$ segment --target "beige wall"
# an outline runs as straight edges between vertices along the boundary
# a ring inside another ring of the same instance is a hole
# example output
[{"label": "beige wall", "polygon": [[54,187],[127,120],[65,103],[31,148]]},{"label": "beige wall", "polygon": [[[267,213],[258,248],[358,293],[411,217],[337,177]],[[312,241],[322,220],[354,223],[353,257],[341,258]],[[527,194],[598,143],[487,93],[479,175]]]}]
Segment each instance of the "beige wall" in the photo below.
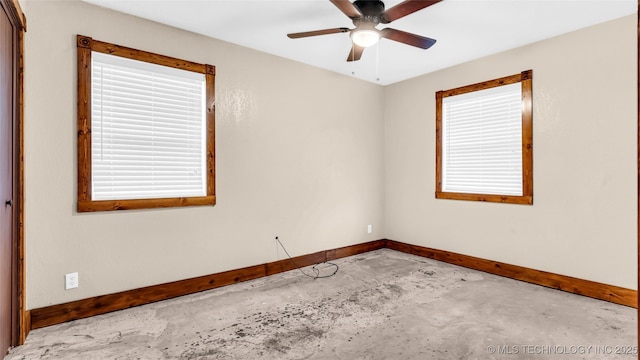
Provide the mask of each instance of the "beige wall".
[{"label": "beige wall", "polygon": [[[635,289],[637,269],[636,150],[637,90],[636,16],[627,17],[409,80],[385,88],[385,236],[391,239]],[[470,202],[435,199],[435,92],[517,73],[533,68],[534,134],[534,206]]]},{"label": "beige wall", "polygon": [[[27,292],[28,309],[283,259],[272,237],[279,235],[294,256],[386,237],[392,239],[636,289],[636,86],[635,15],[393,85],[385,88],[234,45],[185,32],[76,1],[22,1],[29,25],[26,37],[25,141],[26,183]],[[217,66],[217,206],[207,207],[81,214],[75,211],[76,193],[75,34]],[[526,206],[439,200],[434,199],[434,92],[527,70],[534,70],[534,206]],[[64,291],[64,273],[79,271],[80,288]],[[366,224],[374,224],[374,234],[366,234]]]},{"label": "beige wall", "polygon": [[[27,308],[34,308],[283,259],[283,252],[277,250],[274,236],[278,234],[293,256],[382,238],[383,220],[383,88],[358,80],[75,1],[22,1],[28,21],[26,40],[25,128],[27,280]],[[75,211],[76,191],[76,33],[97,39],[216,66],[217,126],[217,206],[205,207],[80,214]],[[78,271],[80,288],[64,291],[64,273]],[[373,234],[367,234],[367,224],[373,224]]]}]

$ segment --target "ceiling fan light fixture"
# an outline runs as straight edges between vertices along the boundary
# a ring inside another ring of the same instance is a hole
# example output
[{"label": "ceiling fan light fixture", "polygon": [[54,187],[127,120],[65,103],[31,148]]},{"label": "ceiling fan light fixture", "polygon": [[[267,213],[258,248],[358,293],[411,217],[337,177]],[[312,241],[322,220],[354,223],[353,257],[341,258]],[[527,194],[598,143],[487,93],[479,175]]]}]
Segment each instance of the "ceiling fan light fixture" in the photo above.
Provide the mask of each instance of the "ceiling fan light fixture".
[{"label": "ceiling fan light fixture", "polygon": [[386,28],[379,30],[375,27],[381,24],[387,24],[435,4],[443,0],[395,0],[400,2],[386,11],[383,0],[328,0],[351,20],[355,28],[351,29],[344,27],[286,34],[293,39],[348,32],[351,39],[351,48],[346,62],[359,61],[365,49],[377,44],[381,37],[400,43],[423,49],[427,49],[434,45],[437,40],[391,28]]},{"label": "ceiling fan light fixture", "polygon": [[353,42],[357,45],[361,47],[368,47],[376,44],[380,38],[379,31],[366,29],[367,30],[359,30],[353,31],[351,35]]}]

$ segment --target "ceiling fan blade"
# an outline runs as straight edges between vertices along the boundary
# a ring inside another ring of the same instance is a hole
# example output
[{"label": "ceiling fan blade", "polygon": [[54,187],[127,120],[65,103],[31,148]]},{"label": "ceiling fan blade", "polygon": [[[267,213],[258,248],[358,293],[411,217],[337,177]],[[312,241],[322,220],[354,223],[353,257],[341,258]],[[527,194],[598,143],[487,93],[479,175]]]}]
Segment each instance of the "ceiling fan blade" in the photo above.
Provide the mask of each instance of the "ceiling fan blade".
[{"label": "ceiling fan blade", "polygon": [[406,44],[424,49],[428,49],[436,43],[437,40],[426,37],[421,36],[414,34],[391,28],[385,28],[380,31],[380,36],[385,38]]},{"label": "ceiling fan blade", "polygon": [[422,9],[435,4],[443,0],[407,0],[385,11],[381,16],[380,22],[385,24],[401,18]]},{"label": "ceiling fan blade", "polygon": [[329,0],[347,16],[352,19],[362,18],[362,14],[359,9],[355,6],[350,1],[346,0]]},{"label": "ceiling fan blade", "polygon": [[352,43],[352,48],[349,53],[349,55],[347,59],[348,62],[361,60],[360,59],[365,48]]},{"label": "ceiling fan blade", "polygon": [[347,32],[350,30],[347,28],[331,28],[333,29],[328,29],[312,31],[295,33],[287,34],[288,37],[293,39],[314,36],[330,34]]}]

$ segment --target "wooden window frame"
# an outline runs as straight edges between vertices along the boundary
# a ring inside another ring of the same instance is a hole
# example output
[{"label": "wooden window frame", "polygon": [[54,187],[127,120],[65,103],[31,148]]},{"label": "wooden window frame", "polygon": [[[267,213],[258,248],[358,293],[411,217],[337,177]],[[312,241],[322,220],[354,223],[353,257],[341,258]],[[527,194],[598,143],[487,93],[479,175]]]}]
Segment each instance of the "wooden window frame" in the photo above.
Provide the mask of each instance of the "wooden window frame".
[{"label": "wooden window frame", "polygon": [[[532,69],[514,75],[443,91],[437,91],[436,97],[436,199],[444,199],[506,203],[533,205],[533,153],[532,130]],[[443,98],[515,83],[521,83],[522,87],[522,170],[523,192],[522,196],[462,193],[442,191],[443,162],[442,155],[442,106]]]},{"label": "wooden window frame", "polygon": [[[78,178],[77,189],[77,212],[84,212],[158,208],[209,205],[216,205],[215,186],[215,67],[211,65],[201,64],[95,40],[87,36],[77,35],[77,65],[78,79],[77,112],[77,174]],[[92,51],[98,52],[170,67],[205,74],[206,84],[206,159],[207,174],[206,191],[206,196],[144,199],[112,200],[92,200],[91,172],[92,168],[91,159],[91,67]]]}]

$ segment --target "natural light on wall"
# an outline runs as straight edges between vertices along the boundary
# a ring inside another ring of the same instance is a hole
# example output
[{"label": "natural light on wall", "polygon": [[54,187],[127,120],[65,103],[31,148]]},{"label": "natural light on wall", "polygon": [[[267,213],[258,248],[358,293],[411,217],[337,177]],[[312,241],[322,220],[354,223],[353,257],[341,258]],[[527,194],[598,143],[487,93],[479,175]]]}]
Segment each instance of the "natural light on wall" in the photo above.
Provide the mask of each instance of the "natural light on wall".
[{"label": "natural light on wall", "polygon": [[93,106],[91,110],[92,170],[91,176],[92,200],[164,198],[206,196],[206,163],[205,74],[182,70],[105,54],[93,51],[92,56],[91,94]]},{"label": "natural light on wall", "polygon": [[478,194],[523,195],[522,162],[522,97],[521,82],[443,98],[442,123],[442,156],[443,168],[442,191],[449,192]]}]

